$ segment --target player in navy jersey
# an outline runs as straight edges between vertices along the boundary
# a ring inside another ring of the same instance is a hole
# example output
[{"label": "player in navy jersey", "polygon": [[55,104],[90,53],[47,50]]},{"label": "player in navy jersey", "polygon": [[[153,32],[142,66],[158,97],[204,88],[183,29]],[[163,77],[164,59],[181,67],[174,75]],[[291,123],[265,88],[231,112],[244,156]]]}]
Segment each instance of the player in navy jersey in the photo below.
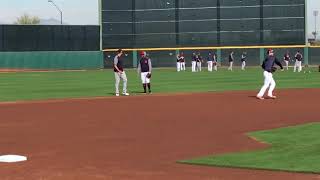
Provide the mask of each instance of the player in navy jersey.
[{"label": "player in navy jersey", "polygon": [[289,68],[289,62],[291,58],[290,57],[289,51],[287,51],[284,55],[283,59],[285,63],[286,70],[290,69]]},{"label": "player in navy jersey", "polygon": [[232,51],[229,55],[228,60],[229,58],[229,66],[228,70],[232,71],[233,70],[234,56],[234,52]]},{"label": "player in navy jersey", "polygon": [[259,92],[256,97],[261,100],[265,99],[264,98],[265,91],[269,88],[268,93],[268,95],[267,95],[269,98],[276,99],[277,97],[273,95],[273,91],[275,88],[276,84],[274,79],[273,78],[273,74],[271,74],[275,72],[274,64],[277,64],[283,70],[282,64],[279,61],[275,56],[273,51],[272,49],[268,50],[268,54],[267,58],[264,61],[262,65],[262,67],[264,71],[263,73],[264,77],[264,84]]},{"label": "player in navy jersey", "polygon": [[295,56],[295,60],[294,71],[295,73],[298,68],[298,72],[301,72],[302,70],[302,61],[303,57],[301,53],[299,52],[301,51],[297,51],[296,55]]},{"label": "player in navy jersey", "polygon": [[151,60],[147,55],[145,51],[140,52],[141,58],[138,65],[138,73],[140,73],[142,83],[144,91],[144,93],[147,93],[147,89],[148,87],[148,92],[151,93],[151,75],[152,67]]},{"label": "player in navy jersey", "polygon": [[246,65],[247,53],[245,52],[243,52],[241,56],[241,69],[244,70],[245,70]]},{"label": "player in navy jersey", "polygon": [[197,62],[196,57],[197,57],[195,51],[192,55],[192,72],[196,72],[196,66]]}]

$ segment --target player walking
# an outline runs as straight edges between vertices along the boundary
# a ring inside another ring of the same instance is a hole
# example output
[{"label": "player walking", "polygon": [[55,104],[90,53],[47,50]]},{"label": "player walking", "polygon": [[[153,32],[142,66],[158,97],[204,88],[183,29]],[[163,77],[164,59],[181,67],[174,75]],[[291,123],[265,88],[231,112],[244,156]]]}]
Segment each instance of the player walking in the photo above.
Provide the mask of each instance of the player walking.
[{"label": "player walking", "polygon": [[269,88],[268,93],[268,97],[274,99],[276,99],[276,96],[273,95],[273,91],[275,88],[276,84],[274,79],[273,78],[273,74],[271,73],[274,73],[276,69],[273,64],[277,64],[283,71],[283,68],[281,64],[275,56],[273,51],[271,48],[267,57],[264,61],[262,65],[262,67],[264,70],[263,74],[264,76],[264,84],[259,92],[256,97],[261,100],[265,99],[264,98],[265,91]]},{"label": "player walking", "polygon": [[116,91],[115,95],[118,96],[119,96],[119,89],[120,79],[122,79],[123,83],[123,92],[122,90],[123,95],[128,96],[129,96],[129,93],[127,93],[127,79],[125,71],[124,72],[123,61],[122,56],[123,52],[120,48],[117,52],[117,54],[114,58],[114,65],[115,83],[115,91]]},{"label": "player walking", "polygon": [[295,56],[295,60],[294,71],[295,73],[297,68],[298,68],[298,72],[301,72],[302,70],[302,61],[303,57],[301,53],[299,52],[301,51],[297,51],[296,55]]},{"label": "player walking", "polygon": [[151,75],[152,67],[151,60],[147,55],[145,51],[140,52],[141,58],[138,65],[138,74],[139,72],[141,76],[142,86],[143,84],[144,93],[147,93],[147,86],[148,88],[148,92],[151,93],[151,85],[150,81],[151,79]]},{"label": "player walking", "polygon": [[243,52],[241,56],[241,64],[242,62],[241,69],[244,70],[245,70],[246,64],[247,53],[245,52]]},{"label": "player walking", "polygon": [[287,51],[284,55],[283,59],[285,63],[285,66],[288,71],[289,68],[289,62],[291,58],[290,57],[289,51]]},{"label": "player walking", "polygon": [[234,56],[234,52],[232,51],[229,55],[229,66],[228,70],[232,71],[233,69]]}]

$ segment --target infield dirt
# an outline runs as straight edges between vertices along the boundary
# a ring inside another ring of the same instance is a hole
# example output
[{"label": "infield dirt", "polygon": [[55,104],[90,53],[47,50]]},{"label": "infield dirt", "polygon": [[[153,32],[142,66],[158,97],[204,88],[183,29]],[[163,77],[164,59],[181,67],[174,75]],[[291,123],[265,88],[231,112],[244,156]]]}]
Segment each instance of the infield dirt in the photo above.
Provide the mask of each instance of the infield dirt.
[{"label": "infield dirt", "polygon": [[0,180],[124,180],[164,180],[175,179],[191,180],[195,179],[208,180],[287,180],[299,180],[320,179],[320,175],[268,171],[196,166],[179,164],[175,161],[209,155],[259,149],[267,146],[246,136],[244,133],[319,121],[319,109],[320,89],[298,89],[296,90],[283,90],[277,91],[278,100],[258,100],[254,97],[257,92],[247,91],[216,93],[169,95],[134,96],[130,97],[110,97],[106,98],[22,103],[10,103],[0,104],[1,121],[0,126],[0,154],[18,154],[28,156],[28,162],[12,164],[0,163]]}]

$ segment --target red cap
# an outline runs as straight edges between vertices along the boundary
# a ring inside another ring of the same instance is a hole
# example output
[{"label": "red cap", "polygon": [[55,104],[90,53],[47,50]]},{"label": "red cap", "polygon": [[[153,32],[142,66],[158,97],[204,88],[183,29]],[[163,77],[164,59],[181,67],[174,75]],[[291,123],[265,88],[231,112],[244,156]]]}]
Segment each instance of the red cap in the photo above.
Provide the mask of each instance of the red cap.
[{"label": "red cap", "polygon": [[140,54],[142,56],[146,56],[146,52],[145,51],[141,51]]}]

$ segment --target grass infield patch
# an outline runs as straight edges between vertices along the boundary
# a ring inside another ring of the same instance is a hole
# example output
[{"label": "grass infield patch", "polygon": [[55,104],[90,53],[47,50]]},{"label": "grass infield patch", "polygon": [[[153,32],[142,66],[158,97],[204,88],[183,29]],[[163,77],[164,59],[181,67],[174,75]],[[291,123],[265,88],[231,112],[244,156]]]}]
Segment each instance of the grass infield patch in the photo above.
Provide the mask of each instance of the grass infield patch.
[{"label": "grass infield patch", "polygon": [[312,173],[320,173],[320,123],[312,123],[304,125],[257,132],[249,133],[248,135],[261,142],[270,144],[270,147],[262,150],[247,152],[234,153],[210,156],[196,159],[179,161],[181,163],[192,164],[196,165],[217,166],[223,167],[244,168],[256,169],[271,170],[295,172]]},{"label": "grass infield patch", "polygon": [[[72,71],[68,72],[64,71],[52,72],[32,72],[4,73],[0,75],[0,102],[8,101],[31,100],[62,99],[67,98],[76,98],[104,96],[114,96],[114,71],[110,70],[84,71]],[[232,73],[225,68],[219,68],[218,72],[207,72],[206,68],[202,72],[196,73],[192,73],[189,67],[186,72],[176,72],[175,68],[163,69],[153,69],[152,86],[153,93],[177,93],[200,92],[209,92],[237,90],[253,90],[258,91],[261,87],[263,83],[263,71],[258,67],[248,67],[246,71],[241,71],[239,67],[236,67]],[[292,70],[282,72],[280,71],[274,74],[277,85],[276,89],[287,88],[320,88],[320,78],[319,73],[316,68],[310,68],[310,73],[293,73]],[[131,95],[139,95],[143,90],[140,78],[135,69],[127,69],[126,72],[128,79],[128,90]],[[120,90],[122,85],[121,81]]]}]

